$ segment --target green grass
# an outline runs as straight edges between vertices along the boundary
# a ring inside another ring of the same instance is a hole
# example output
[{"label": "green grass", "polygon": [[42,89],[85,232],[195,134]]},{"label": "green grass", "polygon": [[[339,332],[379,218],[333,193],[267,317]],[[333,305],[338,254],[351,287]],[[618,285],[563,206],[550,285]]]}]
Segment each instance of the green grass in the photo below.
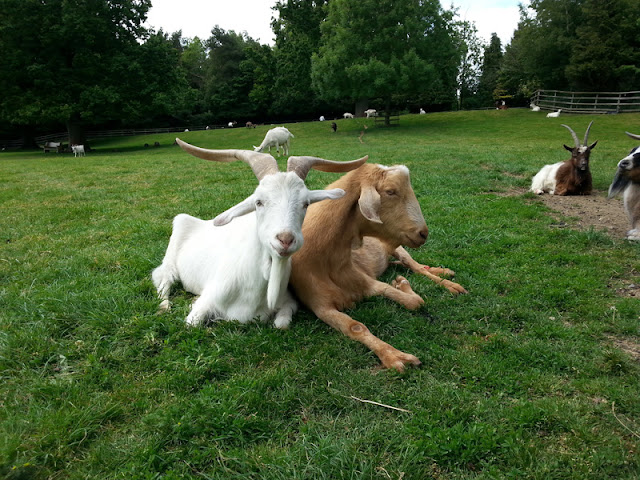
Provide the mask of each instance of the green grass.
[{"label": "green grass", "polygon": [[[423,367],[402,374],[378,369],[378,359],[362,345],[352,342],[304,311],[296,315],[290,331],[278,331],[269,325],[224,323],[188,330],[183,323],[193,297],[178,288],[173,292],[173,311],[160,317],[149,272],[162,260],[175,214],[183,212],[209,219],[251,193],[256,182],[246,164],[217,165],[191,157],[172,145],[174,135],[158,135],[98,141],[86,159],[38,152],[2,153],[0,162],[0,475],[10,479],[311,479],[573,479],[638,478],[640,470],[640,364],[613,341],[640,342],[638,299],[617,296],[616,286],[639,282],[639,247],[596,230],[556,229],[550,211],[531,194],[501,195],[528,186],[532,176],[544,164],[566,159],[570,133],[559,124],[568,123],[581,137],[590,119],[596,119],[590,137],[599,141],[591,161],[595,187],[601,196],[611,182],[616,164],[635,144],[622,132],[639,130],[640,115],[546,117],[524,110],[401,116],[400,126],[387,129],[369,126],[362,145],[357,139],[365,120],[339,120],[336,135],[326,122],[288,125],[295,136],[290,153],[347,161],[368,154],[371,162],[407,164],[431,234],[427,244],[411,253],[420,262],[451,267],[470,294],[456,299],[424,278],[408,274],[414,288],[427,302],[421,310],[412,313],[382,298],[367,299],[349,312],[385,341],[422,359]],[[208,148],[246,148],[259,143],[268,127],[179,133],[184,140]],[[312,188],[324,188],[336,175],[312,171],[307,182]],[[409,413],[357,401],[351,396],[406,409]],[[398,268],[385,273],[386,281],[404,270]]]}]

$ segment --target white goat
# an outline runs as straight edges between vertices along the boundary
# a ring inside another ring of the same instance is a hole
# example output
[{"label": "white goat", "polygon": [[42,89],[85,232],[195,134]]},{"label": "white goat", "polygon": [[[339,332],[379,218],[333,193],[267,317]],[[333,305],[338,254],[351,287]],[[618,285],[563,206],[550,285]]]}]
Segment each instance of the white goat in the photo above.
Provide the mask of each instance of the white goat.
[{"label": "white goat", "polygon": [[560,108],[559,110],[555,112],[551,112],[547,114],[547,118],[556,118],[560,116],[561,110]]},{"label": "white goat", "polygon": [[332,172],[345,172],[356,168],[366,162],[367,157],[351,162],[335,162],[314,157],[289,157],[287,172],[279,172],[276,161],[271,155],[241,150],[206,150],[175,139],[182,148],[193,155],[210,161],[229,162],[240,160],[249,164],[260,182],[254,193],[241,202],[211,220],[206,221],[184,214],[174,217],[173,230],[162,264],[153,271],[152,278],[161,302],[159,312],[170,309],[169,295],[171,286],[178,280],[186,290],[198,296],[185,322],[193,327],[208,318],[240,321],[244,323],[257,319],[264,321],[273,318],[276,328],[287,328],[298,306],[286,289],[291,269],[291,257],[303,244],[301,229],[308,205],[326,199],[338,199],[346,193],[341,189],[309,191],[303,183],[310,169]]},{"label": "white goat", "polygon": [[353,119],[354,117],[354,115],[350,113],[347,112],[343,114],[343,117],[346,119]]},{"label": "white goat", "polygon": [[255,152],[263,152],[267,149],[271,152],[271,147],[276,146],[276,154],[280,155],[279,150],[281,145],[285,156],[289,154],[290,139],[296,137],[285,127],[274,127],[267,132],[262,142],[259,146],[253,146]]},{"label": "white goat", "polygon": [[535,112],[539,112],[540,111],[540,107],[535,104],[536,103],[531,103],[530,105],[531,111]]},{"label": "white goat", "polygon": [[71,148],[74,154],[74,157],[81,156],[86,156],[85,151],[84,145],[71,145]]},{"label": "white goat", "polygon": [[[631,150],[629,154],[618,163],[617,170],[609,190],[608,197],[611,198],[620,192],[624,191],[623,198],[625,211],[631,225],[632,229],[627,232],[627,240],[640,241],[640,145]],[[636,140],[640,140],[640,135],[633,134],[626,132],[628,136]]]},{"label": "white goat", "polygon": [[422,114],[426,114],[426,111],[422,108],[420,108],[419,114],[424,115]]},{"label": "white goat", "polygon": [[375,117],[378,115],[376,110],[374,109],[369,109],[364,112],[365,113],[367,118],[374,117]]}]

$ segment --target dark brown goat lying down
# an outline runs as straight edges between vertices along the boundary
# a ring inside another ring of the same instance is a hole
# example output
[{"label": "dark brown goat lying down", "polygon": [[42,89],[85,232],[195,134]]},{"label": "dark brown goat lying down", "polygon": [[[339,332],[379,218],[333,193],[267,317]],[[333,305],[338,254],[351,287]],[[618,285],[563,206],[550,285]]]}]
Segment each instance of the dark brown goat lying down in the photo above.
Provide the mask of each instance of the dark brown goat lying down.
[{"label": "dark brown goat lying down", "polygon": [[425,242],[428,232],[419,204],[411,187],[408,169],[403,166],[385,167],[380,165],[366,164],[342,177],[327,188],[341,188],[347,192],[344,198],[331,202],[321,202],[310,206],[303,226],[304,246],[293,256],[290,284],[300,300],[322,320],[349,337],[366,345],[379,357],[384,367],[402,371],[407,364],[419,366],[420,362],[416,356],[402,352],[374,336],[363,323],[354,320],[342,311],[366,297],[380,295],[400,303],[410,309],[418,309],[425,301],[414,292],[406,279],[400,275],[389,285],[376,279],[388,267],[390,256],[415,272],[426,276],[455,294],[467,292],[460,284],[443,279],[438,275],[454,275],[451,270],[444,268],[430,268],[413,260],[402,245],[417,248]]}]

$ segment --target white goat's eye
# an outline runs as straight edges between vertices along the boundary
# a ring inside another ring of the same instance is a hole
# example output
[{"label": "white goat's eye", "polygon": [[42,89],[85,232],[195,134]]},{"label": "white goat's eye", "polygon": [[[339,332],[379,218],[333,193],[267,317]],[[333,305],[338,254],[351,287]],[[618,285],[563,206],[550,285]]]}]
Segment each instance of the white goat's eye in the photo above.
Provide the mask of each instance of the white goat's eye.
[{"label": "white goat's eye", "polygon": [[255,203],[256,207],[261,207],[263,206],[263,202],[261,200],[257,200]]}]

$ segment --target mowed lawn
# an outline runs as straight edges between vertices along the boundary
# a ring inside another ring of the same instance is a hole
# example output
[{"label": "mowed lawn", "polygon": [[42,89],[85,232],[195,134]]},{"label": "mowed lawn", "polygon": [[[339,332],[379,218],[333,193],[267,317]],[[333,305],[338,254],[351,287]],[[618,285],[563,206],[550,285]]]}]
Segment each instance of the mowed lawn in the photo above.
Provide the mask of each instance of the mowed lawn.
[{"label": "mowed lawn", "polygon": [[[379,128],[370,119],[339,120],[336,134],[327,122],[291,124],[293,155],[313,155],[335,160],[353,160],[366,154],[375,164],[407,164],[431,234],[425,246],[410,252],[420,263],[449,266],[470,294],[456,297],[422,277],[397,267],[384,274],[386,282],[403,273],[426,302],[423,308],[413,313],[383,298],[367,299],[348,312],[380,338],[420,358],[424,366],[401,373],[382,370],[375,355],[302,310],[286,332],[261,324],[218,323],[204,328],[186,328],[184,322],[193,297],[176,285],[171,313],[160,315],[149,273],[162,261],[174,216],[182,212],[209,219],[251,194],[257,182],[247,165],[211,163],[192,157],[173,145],[173,134],[96,141],[86,158],[38,152],[3,152],[0,160],[0,475],[10,479],[495,479],[628,479],[640,477],[640,364],[632,349],[640,350],[640,300],[617,292],[640,281],[640,246],[595,230],[578,230],[572,218],[560,218],[525,190],[540,166],[569,158],[561,144],[573,145],[565,122],[582,138],[589,121],[595,120],[589,140],[599,140],[590,160],[597,195],[605,195],[618,161],[636,144],[623,131],[640,132],[640,115],[566,116],[548,120],[543,113],[515,110],[403,115],[397,127]],[[202,147],[249,149],[260,142],[269,126],[178,133],[178,137]],[[338,175],[312,171],[306,184],[322,189]],[[363,144],[357,138],[367,123]]]}]

